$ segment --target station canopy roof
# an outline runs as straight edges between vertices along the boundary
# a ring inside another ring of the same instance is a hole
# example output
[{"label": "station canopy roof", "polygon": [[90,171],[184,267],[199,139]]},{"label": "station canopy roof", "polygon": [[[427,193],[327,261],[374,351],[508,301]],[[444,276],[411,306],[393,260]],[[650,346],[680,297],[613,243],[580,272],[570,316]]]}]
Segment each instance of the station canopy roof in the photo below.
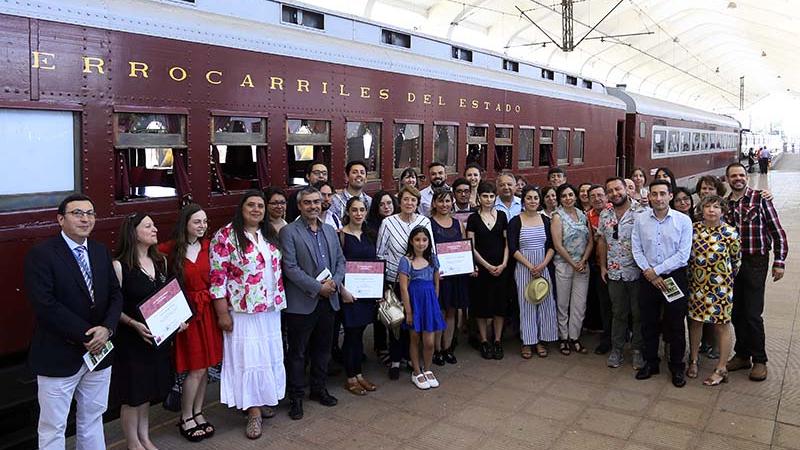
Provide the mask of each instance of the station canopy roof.
[{"label": "station canopy roof", "polygon": [[[800,95],[800,49],[798,33],[800,22],[800,0],[427,0],[304,0],[307,5],[360,17],[400,29],[448,40],[474,48],[487,50],[599,81],[609,86],[625,84],[630,91],[721,113],[733,113],[740,108],[740,80],[743,76],[745,110],[773,93]],[[564,4],[572,8],[573,50],[564,52]]]}]

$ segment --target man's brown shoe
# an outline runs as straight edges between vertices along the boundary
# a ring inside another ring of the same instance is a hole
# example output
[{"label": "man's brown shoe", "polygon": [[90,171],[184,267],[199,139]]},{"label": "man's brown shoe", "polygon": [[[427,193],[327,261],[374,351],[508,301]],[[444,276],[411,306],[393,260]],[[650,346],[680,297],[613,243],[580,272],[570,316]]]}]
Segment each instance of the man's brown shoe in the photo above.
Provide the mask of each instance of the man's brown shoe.
[{"label": "man's brown shoe", "polygon": [[750,380],[759,382],[766,380],[768,373],[766,364],[760,363],[754,363],[751,371],[749,375]]},{"label": "man's brown shoe", "polygon": [[726,367],[727,371],[731,372],[744,369],[748,369],[752,367],[751,363],[750,358],[746,358],[735,356],[727,362]]}]

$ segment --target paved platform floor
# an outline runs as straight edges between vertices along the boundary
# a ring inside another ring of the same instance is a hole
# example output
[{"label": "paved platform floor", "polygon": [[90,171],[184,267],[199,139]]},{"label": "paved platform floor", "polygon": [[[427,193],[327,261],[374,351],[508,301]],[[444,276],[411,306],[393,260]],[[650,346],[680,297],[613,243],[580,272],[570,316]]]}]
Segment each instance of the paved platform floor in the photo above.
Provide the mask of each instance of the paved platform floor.
[{"label": "paved platform floor", "polygon": [[[443,386],[426,392],[418,391],[404,374],[400,381],[389,382],[385,370],[372,360],[364,367],[366,376],[380,385],[377,392],[357,398],[342,389],[343,375],[330,380],[330,392],[339,398],[339,405],[330,409],[306,400],[304,420],[290,421],[285,404],[279,407],[277,417],[264,421],[264,434],[260,440],[250,441],[243,436],[245,417],[215,402],[206,408],[207,417],[218,427],[215,438],[191,445],[177,434],[174,416],[158,406],[152,408],[153,440],[162,449],[260,448],[281,449],[393,448],[402,449],[667,449],[735,449],[800,448],[800,312],[798,308],[800,265],[793,263],[800,249],[800,155],[786,156],[768,176],[752,175],[751,185],[772,190],[790,241],[790,257],[785,280],[767,285],[766,327],[769,359],[769,380],[759,383],[748,381],[746,372],[732,372],[729,383],[712,389],[701,384],[712,368],[708,361],[702,361],[700,377],[679,390],[671,385],[662,363],[662,374],[646,381],[635,381],[629,359],[621,369],[607,369],[604,356],[582,355],[562,356],[552,348],[550,357],[521,360],[516,342],[506,341],[506,358],[500,361],[483,361],[477,352],[462,345],[457,352],[459,363],[436,371]],[[107,424],[107,438],[111,448],[125,448],[118,422]],[[210,387],[210,396],[216,397],[217,385]],[[594,345],[593,336],[585,341]]]}]

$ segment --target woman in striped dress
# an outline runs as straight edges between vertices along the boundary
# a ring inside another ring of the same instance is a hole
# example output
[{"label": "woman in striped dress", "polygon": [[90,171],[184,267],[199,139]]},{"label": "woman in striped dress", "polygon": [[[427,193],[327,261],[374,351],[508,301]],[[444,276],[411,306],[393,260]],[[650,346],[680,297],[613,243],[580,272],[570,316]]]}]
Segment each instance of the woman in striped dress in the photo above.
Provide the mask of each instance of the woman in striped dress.
[{"label": "woman in striped dress", "polygon": [[[540,203],[540,194],[536,186],[528,185],[522,190],[523,211],[520,215],[512,219],[508,228],[508,239],[509,251],[516,260],[515,279],[517,287],[520,316],[520,330],[523,343],[520,355],[527,360],[533,355],[531,346],[535,345],[538,357],[546,357],[548,353],[546,342],[557,341],[558,335],[556,304],[552,292],[552,280],[548,267],[555,253],[550,232],[550,219],[538,211]],[[543,277],[550,283],[551,289],[544,300],[538,305],[529,304],[525,299],[525,289],[528,283],[536,277]]]}]

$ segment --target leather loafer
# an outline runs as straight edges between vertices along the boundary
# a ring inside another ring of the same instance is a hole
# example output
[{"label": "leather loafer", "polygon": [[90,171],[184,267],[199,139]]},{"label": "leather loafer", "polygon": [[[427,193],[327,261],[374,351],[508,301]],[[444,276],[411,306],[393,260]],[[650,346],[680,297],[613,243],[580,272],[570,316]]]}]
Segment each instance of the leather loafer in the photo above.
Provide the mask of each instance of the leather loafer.
[{"label": "leather loafer", "polygon": [[298,420],[302,419],[304,414],[303,410],[303,406],[302,399],[294,399],[290,400],[289,417],[293,420]]},{"label": "leather loafer", "polygon": [[636,380],[642,380],[649,379],[653,375],[659,375],[660,371],[658,366],[653,366],[650,364],[645,364],[642,368],[638,370],[635,376]]},{"label": "leather loafer", "polygon": [[678,371],[672,374],[672,380],[671,380],[673,385],[678,388],[684,387],[686,385],[686,381],[685,379],[682,371]]},{"label": "leather loafer", "polygon": [[602,342],[595,348],[594,353],[598,355],[603,355],[611,351],[611,345],[606,342]]},{"label": "leather loafer", "polygon": [[766,380],[768,375],[767,368],[766,364],[760,363],[754,363],[751,371],[749,375],[750,380],[758,382]]},{"label": "leather loafer", "polygon": [[321,405],[330,407],[334,406],[338,404],[338,400],[333,396],[329,394],[327,390],[324,390],[319,392],[313,392],[309,395],[310,400],[319,402]]},{"label": "leather loafer", "polygon": [[735,356],[729,360],[726,365],[726,370],[731,372],[744,369],[748,369],[752,367],[752,365],[749,357],[747,358],[742,357],[738,356]]}]

